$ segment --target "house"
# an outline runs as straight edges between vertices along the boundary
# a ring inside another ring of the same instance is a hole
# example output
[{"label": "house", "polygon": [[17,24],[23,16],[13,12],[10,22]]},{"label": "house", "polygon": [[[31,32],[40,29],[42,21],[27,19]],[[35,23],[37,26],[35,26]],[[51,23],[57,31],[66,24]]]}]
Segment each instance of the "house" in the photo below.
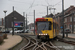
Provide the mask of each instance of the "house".
[{"label": "house", "polygon": [[71,6],[65,10],[64,11],[64,19],[63,21],[63,17],[62,12],[58,14],[57,14],[55,19],[59,22],[60,29],[62,29],[63,23],[64,22],[64,29],[69,28],[72,32],[73,34],[75,31],[75,7],[73,6]]},{"label": "house", "polygon": [[[14,11],[12,12],[5,17],[5,28],[9,30],[11,30],[13,28],[13,24],[14,24],[14,29],[24,29],[25,21],[25,17],[20,14],[16,11]],[[14,22],[15,23],[13,23],[13,22]]]}]

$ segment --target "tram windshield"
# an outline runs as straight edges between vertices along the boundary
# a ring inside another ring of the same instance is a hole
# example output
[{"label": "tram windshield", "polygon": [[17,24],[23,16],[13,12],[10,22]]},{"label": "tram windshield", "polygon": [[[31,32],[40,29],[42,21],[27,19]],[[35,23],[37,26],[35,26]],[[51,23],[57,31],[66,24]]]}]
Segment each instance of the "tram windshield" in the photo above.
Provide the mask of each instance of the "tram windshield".
[{"label": "tram windshield", "polygon": [[49,30],[49,22],[37,22],[37,30]]}]

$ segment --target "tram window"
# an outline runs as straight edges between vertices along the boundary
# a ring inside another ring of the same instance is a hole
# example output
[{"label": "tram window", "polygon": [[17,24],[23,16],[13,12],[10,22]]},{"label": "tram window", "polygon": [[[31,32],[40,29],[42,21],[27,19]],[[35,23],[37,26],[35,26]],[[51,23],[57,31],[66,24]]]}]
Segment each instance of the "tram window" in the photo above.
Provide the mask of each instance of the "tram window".
[{"label": "tram window", "polygon": [[37,30],[49,30],[49,22],[37,22]]},{"label": "tram window", "polygon": [[50,21],[49,23],[49,30],[51,30],[51,27],[52,23]]}]

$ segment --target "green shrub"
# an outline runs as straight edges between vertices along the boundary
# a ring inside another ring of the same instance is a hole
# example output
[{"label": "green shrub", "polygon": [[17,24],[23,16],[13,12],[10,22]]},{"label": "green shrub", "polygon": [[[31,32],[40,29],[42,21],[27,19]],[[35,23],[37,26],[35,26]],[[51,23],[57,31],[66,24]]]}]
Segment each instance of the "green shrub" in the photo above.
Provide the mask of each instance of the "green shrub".
[{"label": "green shrub", "polygon": [[0,36],[0,45],[3,41],[3,36]]},{"label": "green shrub", "polygon": [[6,39],[7,39],[7,34],[3,34],[3,38]]}]

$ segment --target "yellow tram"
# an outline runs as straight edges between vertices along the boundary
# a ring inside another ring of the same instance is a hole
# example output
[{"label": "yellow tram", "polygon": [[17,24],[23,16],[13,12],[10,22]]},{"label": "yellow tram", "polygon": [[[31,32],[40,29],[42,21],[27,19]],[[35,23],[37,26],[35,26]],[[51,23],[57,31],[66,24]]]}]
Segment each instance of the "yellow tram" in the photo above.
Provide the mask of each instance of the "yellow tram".
[{"label": "yellow tram", "polygon": [[57,22],[52,18],[36,18],[35,24],[36,22],[35,27],[36,25],[36,34],[38,39],[53,39],[54,38],[58,35],[59,31],[59,27]]}]

